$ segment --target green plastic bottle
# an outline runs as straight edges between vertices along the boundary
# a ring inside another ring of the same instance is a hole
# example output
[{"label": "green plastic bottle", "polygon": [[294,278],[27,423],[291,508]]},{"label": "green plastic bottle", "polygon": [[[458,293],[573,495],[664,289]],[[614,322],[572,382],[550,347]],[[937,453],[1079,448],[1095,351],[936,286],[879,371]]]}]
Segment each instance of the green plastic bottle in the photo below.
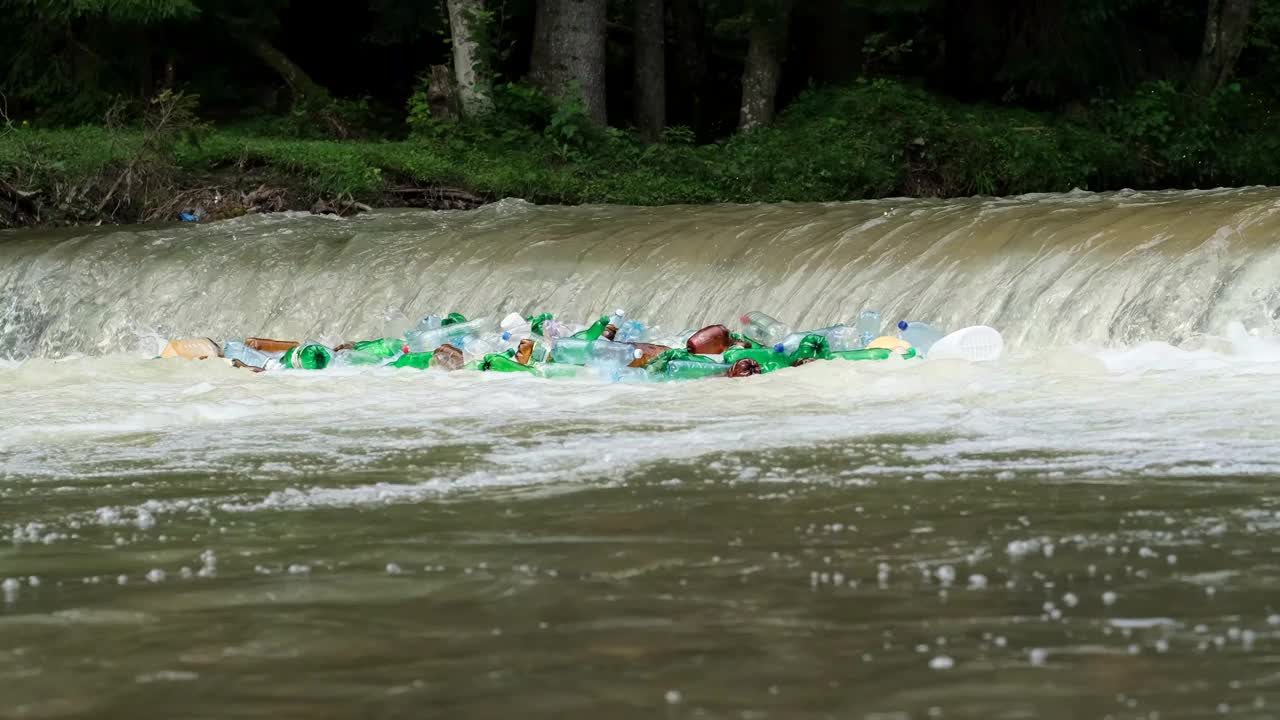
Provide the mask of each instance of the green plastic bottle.
[{"label": "green plastic bottle", "polygon": [[667,362],[662,374],[664,378],[674,380],[697,379],[718,376],[727,376],[732,364],[722,363],[711,361],[700,361],[688,359],[672,360]]},{"label": "green plastic bottle", "polygon": [[802,338],[797,348],[790,356],[791,363],[812,358],[821,359],[829,359],[831,354],[826,336],[811,334]]},{"label": "green plastic bottle", "polygon": [[790,357],[784,353],[780,353],[775,350],[761,347],[747,348],[735,347],[727,349],[723,355],[723,360],[731,365],[741,359],[746,358],[756,361],[760,366],[763,373],[767,373],[790,366]]},{"label": "green plastic bottle", "polygon": [[[884,348],[869,348],[859,350],[835,352],[831,354],[832,359],[838,359],[854,361],[869,360],[884,360],[893,356],[895,351]],[[916,352],[915,348],[908,348],[901,356],[905,359],[916,358]]]},{"label": "green plastic bottle", "polygon": [[748,343],[748,349],[759,348],[766,348],[764,344],[745,335],[740,333],[730,332],[729,335],[732,340],[742,343]]},{"label": "green plastic bottle", "polygon": [[531,332],[541,337],[545,337],[544,329],[544,325],[547,321],[554,320],[553,313],[540,313],[542,314],[533,315],[526,318],[531,326]]},{"label": "green plastic bottle", "polygon": [[519,363],[512,357],[505,353],[494,354],[486,355],[483,360],[482,369],[487,371],[511,373],[514,372],[521,372],[534,374],[538,374],[535,368]]},{"label": "green plastic bottle", "polygon": [[686,361],[702,363],[714,363],[715,361],[711,358],[691,353],[686,348],[671,348],[652,358],[648,363],[644,365],[644,369],[653,373],[664,373],[669,362],[676,361]]},{"label": "green plastic bottle", "polygon": [[405,345],[405,340],[401,338],[379,338],[381,339],[354,342],[353,349],[357,351],[374,354],[386,358],[394,357],[402,353]]},{"label": "green plastic bottle", "polygon": [[285,353],[280,360],[282,367],[290,369],[296,369],[319,370],[328,367],[332,360],[332,352],[322,345],[314,343],[296,346]]},{"label": "green plastic bottle", "polygon": [[610,320],[609,316],[602,316],[597,320],[591,326],[571,336],[574,339],[579,339],[591,341],[597,340],[603,335]]},{"label": "green plastic bottle", "polygon": [[429,368],[434,352],[428,350],[427,352],[407,353],[400,356],[391,366],[397,368],[412,368],[421,370],[425,370]]},{"label": "green plastic bottle", "polygon": [[441,327],[445,327],[456,324],[467,322],[467,318],[460,313],[454,312],[450,312],[446,317],[441,320]]}]

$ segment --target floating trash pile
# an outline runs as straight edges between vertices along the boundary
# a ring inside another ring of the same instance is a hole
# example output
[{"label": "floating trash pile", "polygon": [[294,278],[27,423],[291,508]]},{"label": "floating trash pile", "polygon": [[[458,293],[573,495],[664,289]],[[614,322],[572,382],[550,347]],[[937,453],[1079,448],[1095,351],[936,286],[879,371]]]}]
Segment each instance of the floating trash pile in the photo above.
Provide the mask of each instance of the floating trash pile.
[{"label": "floating trash pile", "polygon": [[281,370],[318,370],[347,367],[381,367],[523,373],[544,377],[594,376],[616,382],[695,379],[711,377],[746,377],[822,361],[853,361],[950,357],[978,362],[997,359],[1004,349],[1000,332],[985,326],[973,326],[948,334],[923,322],[899,321],[890,333],[884,333],[880,314],[873,309],[862,312],[856,323],[796,331],[784,322],[757,310],[741,315],[737,331],[724,324],[708,325],[686,336],[653,338],[643,322],[630,318],[620,309],[587,325],[562,322],[549,312],[526,317],[514,312],[497,321],[487,318],[468,319],[459,313],[428,316],[399,336],[343,343],[331,347],[320,342],[249,338],[218,343],[208,338],[170,340],[160,356],[202,360],[219,356],[236,366],[257,372]]}]

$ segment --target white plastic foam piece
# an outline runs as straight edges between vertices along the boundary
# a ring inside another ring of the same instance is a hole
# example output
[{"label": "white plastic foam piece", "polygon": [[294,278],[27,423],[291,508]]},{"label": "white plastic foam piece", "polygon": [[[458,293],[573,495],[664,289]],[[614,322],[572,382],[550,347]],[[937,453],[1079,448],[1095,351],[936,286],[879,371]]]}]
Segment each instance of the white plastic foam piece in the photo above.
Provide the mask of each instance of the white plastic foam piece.
[{"label": "white plastic foam piece", "polygon": [[999,358],[1003,351],[1004,342],[1000,333],[991,327],[983,326],[971,326],[948,334],[933,345],[926,356],[930,359],[952,358],[978,362],[990,361]]}]

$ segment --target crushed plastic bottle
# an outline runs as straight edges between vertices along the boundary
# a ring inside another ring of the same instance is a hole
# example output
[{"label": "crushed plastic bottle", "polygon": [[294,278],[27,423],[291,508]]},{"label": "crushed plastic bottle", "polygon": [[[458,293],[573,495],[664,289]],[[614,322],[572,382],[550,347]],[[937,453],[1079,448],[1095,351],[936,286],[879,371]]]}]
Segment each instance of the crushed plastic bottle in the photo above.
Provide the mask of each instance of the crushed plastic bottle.
[{"label": "crushed plastic bottle", "polygon": [[848,348],[851,350],[864,348],[868,345],[876,338],[880,336],[882,325],[881,315],[878,310],[870,309],[864,309],[859,317],[856,327],[859,338],[859,344],[857,348]]},{"label": "crushed plastic bottle", "polygon": [[600,339],[596,340],[586,340],[574,338],[562,338],[557,341],[552,350],[551,355],[555,363],[578,365],[609,366],[619,367],[626,366],[643,356],[643,352],[629,344]]},{"label": "crushed plastic bottle", "polygon": [[248,366],[266,369],[275,362],[280,355],[273,355],[252,348],[239,341],[228,340],[223,343],[223,357],[229,360],[238,360]]},{"label": "crushed plastic bottle", "polygon": [[733,347],[725,351],[722,356],[724,361],[731,364],[743,359],[749,359],[755,362],[761,367],[761,372],[766,373],[790,366],[790,359],[787,354],[779,353],[775,350],[770,348],[753,348]]},{"label": "crushed plastic bottle", "polygon": [[898,326],[898,336],[917,350],[917,355],[926,356],[932,345],[945,336],[943,332],[923,322],[915,322],[899,321]]},{"label": "crushed plastic bottle", "polygon": [[789,356],[792,366],[801,361],[815,359],[830,359],[831,354],[827,340],[824,336],[817,334],[807,334],[800,342],[798,346]]},{"label": "crushed plastic bottle", "polygon": [[833,351],[846,351],[859,349],[865,346],[857,329],[843,324],[828,327],[793,333],[789,335],[780,342],[774,345],[774,351],[788,354],[793,353],[808,335],[822,335],[827,341],[828,347]]},{"label": "crushed plastic bottle", "polygon": [[645,339],[646,327],[643,322],[635,319],[624,320],[622,325],[617,326],[618,331],[614,339],[620,342],[640,342]]},{"label": "crushed plastic bottle", "polygon": [[741,316],[740,320],[744,327],[744,335],[767,346],[772,346],[783,341],[785,337],[791,334],[791,329],[784,323],[760,311],[751,311]]}]

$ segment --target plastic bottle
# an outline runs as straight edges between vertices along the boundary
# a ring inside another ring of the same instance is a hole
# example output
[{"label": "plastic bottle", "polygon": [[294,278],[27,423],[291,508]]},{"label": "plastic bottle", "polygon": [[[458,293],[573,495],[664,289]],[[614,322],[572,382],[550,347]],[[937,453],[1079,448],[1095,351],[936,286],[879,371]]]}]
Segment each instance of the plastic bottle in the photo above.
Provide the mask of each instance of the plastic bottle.
[{"label": "plastic bottle", "polygon": [[799,361],[813,359],[829,359],[831,355],[826,338],[818,334],[807,334],[800,342],[798,346],[788,357],[793,365]]},{"label": "plastic bottle", "polygon": [[768,346],[772,346],[781,341],[792,332],[789,327],[780,321],[760,311],[751,311],[741,316],[740,320],[744,327],[745,335]]},{"label": "plastic bottle", "polygon": [[328,348],[318,343],[308,342],[292,348],[281,357],[280,362],[284,368],[293,369],[319,370],[327,367],[332,363],[333,354]]},{"label": "plastic bottle", "polygon": [[923,322],[915,322],[899,321],[898,326],[898,337],[912,345],[920,356],[927,355],[932,345],[945,336],[943,332]]},{"label": "plastic bottle", "polygon": [[877,360],[885,360],[898,354],[904,359],[909,359],[917,357],[916,348],[909,348],[904,351],[885,348],[868,348],[856,350],[835,352],[831,353],[831,358],[850,361]]},{"label": "plastic bottle", "polygon": [[613,383],[640,383],[649,382],[654,379],[651,375],[642,369],[629,367],[600,367],[594,369],[594,374],[602,380]]},{"label": "plastic bottle", "polygon": [[401,338],[381,338],[374,340],[361,341],[353,343],[353,350],[376,355],[383,358],[391,358],[404,353],[405,340]]},{"label": "plastic bottle", "polygon": [[223,357],[229,360],[236,360],[253,367],[266,368],[280,356],[272,355],[249,347],[242,342],[228,340],[223,343]]},{"label": "plastic bottle", "polygon": [[866,309],[860,315],[856,326],[859,342],[857,348],[846,348],[852,350],[864,348],[880,335],[882,324],[881,316],[878,310]]},{"label": "plastic bottle", "polygon": [[391,367],[400,368],[412,368],[422,370],[429,369],[434,352],[420,352],[418,353],[407,353],[400,356],[393,362],[391,363]]},{"label": "plastic bottle", "polygon": [[792,333],[774,346],[774,351],[790,354],[798,348],[805,337],[811,335],[821,335],[826,339],[830,350],[835,351],[842,351],[855,350],[865,346],[861,341],[859,334],[856,328],[841,324],[832,326],[800,332]]},{"label": "plastic bottle", "polygon": [[644,323],[638,320],[632,319],[624,322],[619,328],[615,340],[622,342],[639,342],[644,340],[646,329]]},{"label": "plastic bottle", "polygon": [[335,351],[330,362],[330,367],[375,366],[385,364],[388,360],[388,356],[381,355],[376,353],[357,349]]},{"label": "plastic bottle", "polygon": [[510,333],[512,337],[518,339],[529,336],[532,332],[532,325],[530,321],[517,313],[511,313],[500,321],[499,328],[505,333]]},{"label": "plastic bottle", "polygon": [[631,345],[602,339],[596,340],[585,340],[573,338],[562,338],[556,342],[551,354],[555,363],[579,365],[608,366],[626,366],[643,355],[641,351]]},{"label": "plastic bottle", "polygon": [[604,335],[607,327],[611,324],[608,316],[601,316],[590,326],[583,330],[572,335],[572,339],[578,339],[592,341],[599,339]]},{"label": "plastic bottle", "polygon": [[723,354],[724,362],[732,364],[743,359],[751,359],[760,366],[762,372],[766,373],[791,366],[789,356],[770,348],[750,348],[735,347],[727,349]]},{"label": "plastic bottle", "polygon": [[442,325],[443,317],[433,314],[422,318],[410,332],[423,332],[440,328]]},{"label": "plastic bottle", "polygon": [[503,372],[507,373],[518,372],[530,373],[537,374],[537,369],[520,363],[510,356],[504,353],[485,355],[481,368],[483,371]]},{"label": "plastic bottle", "polygon": [[420,352],[433,350],[442,345],[447,343],[459,346],[460,339],[470,335],[481,335],[491,328],[489,321],[483,318],[447,325],[428,330],[417,330],[407,333],[406,342],[411,352]]},{"label": "plastic bottle", "polygon": [[669,379],[693,379],[717,376],[727,376],[732,367],[731,363],[713,362],[703,362],[688,360],[671,360],[666,365],[662,375]]},{"label": "plastic bottle", "polygon": [[608,319],[608,324],[613,324],[616,328],[621,329],[626,321],[625,312],[623,309],[619,308],[614,310]]},{"label": "plastic bottle", "polygon": [[530,324],[531,330],[533,334],[545,337],[544,328],[544,324],[554,319],[552,313],[540,313],[542,314],[532,315],[525,319]]}]

